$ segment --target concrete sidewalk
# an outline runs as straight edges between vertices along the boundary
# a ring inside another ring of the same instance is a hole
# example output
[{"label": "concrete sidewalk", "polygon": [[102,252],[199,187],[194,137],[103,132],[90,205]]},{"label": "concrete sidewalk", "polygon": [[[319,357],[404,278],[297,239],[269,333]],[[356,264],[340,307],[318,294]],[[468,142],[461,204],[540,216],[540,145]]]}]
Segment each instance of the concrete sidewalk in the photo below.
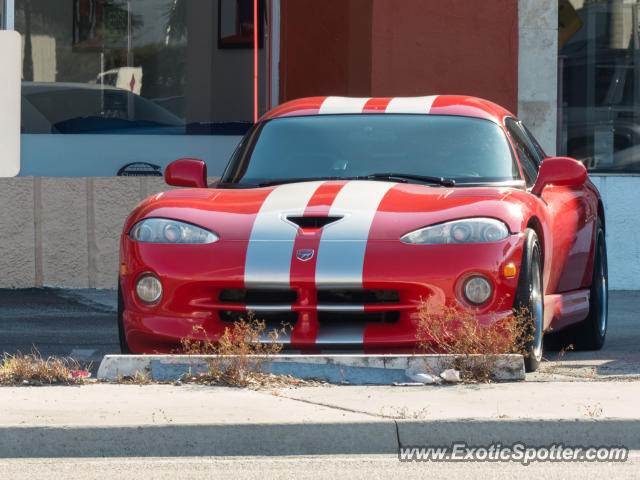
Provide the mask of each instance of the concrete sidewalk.
[{"label": "concrete sidewalk", "polygon": [[0,387],[0,458],[46,457],[185,456],[354,454],[395,454],[400,446],[435,446],[464,441],[471,445],[523,442],[529,445],[614,445],[640,449],[640,415],[635,404],[640,395],[640,382],[578,382],[534,383],[519,383],[436,387],[338,386],[287,388],[264,391],[198,386],[93,384],[79,387]]}]

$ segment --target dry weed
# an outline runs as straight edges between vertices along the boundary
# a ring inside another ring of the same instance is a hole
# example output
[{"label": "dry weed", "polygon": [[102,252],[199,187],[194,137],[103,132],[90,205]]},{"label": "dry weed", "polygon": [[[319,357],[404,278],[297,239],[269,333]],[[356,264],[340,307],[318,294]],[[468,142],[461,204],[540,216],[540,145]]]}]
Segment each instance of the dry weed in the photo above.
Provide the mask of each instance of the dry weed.
[{"label": "dry weed", "polygon": [[119,376],[116,383],[125,384],[146,385],[152,383],[151,375],[136,370],[135,374],[131,375]]},{"label": "dry weed", "polygon": [[520,354],[527,355],[526,346],[533,338],[533,320],[531,314],[525,309],[500,318],[492,319],[488,324],[482,323],[474,311],[460,309],[453,307],[444,307],[438,311],[433,311],[427,307],[428,302],[423,302],[419,309],[419,324],[417,334],[418,348],[421,353],[451,354],[456,356],[440,368],[453,368],[460,371],[462,380],[466,382],[486,382],[492,379],[492,373],[500,354]]},{"label": "dry weed", "polygon": [[426,407],[416,411],[409,410],[406,406],[401,408],[393,406],[383,406],[380,411],[379,415],[386,418],[397,419],[402,419],[423,420],[427,418],[429,414],[429,410]]},{"label": "dry weed", "polygon": [[[265,372],[275,356],[281,351],[282,346],[278,341],[280,335],[285,334],[291,326],[283,324],[279,330],[274,329],[266,333],[265,321],[257,320],[250,311],[247,319],[240,319],[227,328],[217,342],[194,340],[186,338],[181,341],[179,353],[194,355],[211,355],[213,358],[207,359],[207,371],[194,374],[189,374],[183,378],[184,381],[203,384],[258,388],[267,386],[299,384],[303,381],[282,375],[273,375]],[[194,327],[193,334],[206,333],[202,327]]]},{"label": "dry weed", "polygon": [[559,373],[560,363],[563,359],[566,354],[566,352],[574,350],[573,344],[569,344],[561,348],[561,349],[558,353],[556,361],[551,361],[545,369],[544,371],[546,374],[553,375]]},{"label": "dry weed", "polygon": [[583,405],[583,408],[585,412],[585,414],[591,418],[598,418],[602,416],[603,414],[603,409],[602,404],[598,403],[594,405],[589,404],[585,405]]},{"label": "dry weed", "polygon": [[2,357],[2,364],[0,370],[0,385],[29,385],[62,384],[82,384],[87,379],[83,376],[78,376],[74,377],[72,373],[82,370],[80,365],[76,360],[54,357],[44,358],[35,350],[30,354],[25,355],[19,352],[14,355],[4,353]]}]

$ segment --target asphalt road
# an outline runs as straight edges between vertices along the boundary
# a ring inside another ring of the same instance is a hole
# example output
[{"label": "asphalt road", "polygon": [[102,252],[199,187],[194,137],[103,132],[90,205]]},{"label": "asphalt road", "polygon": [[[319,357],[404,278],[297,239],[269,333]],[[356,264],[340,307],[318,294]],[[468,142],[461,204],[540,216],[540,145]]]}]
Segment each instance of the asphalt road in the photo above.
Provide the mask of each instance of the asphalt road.
[{"label": "asphalt road", "polygon": [[[72,356],[82,362],[93,362],[92,371],[96,372],[99,362],[106,353],[119,353],[116,319],[116,291],[88,289],[47,289],[0,290],[0,352],[29,353],[34,347],[44,356]],[[640,291],[611,291],[610,295],[609,328],[605,347],[599,352],[569,352],[560,355],[557,351],[545,351],[546,360],[536,374],[528,375],[526,379],[532,381],[586,379],[613,379],[640,376],[640,318]]]},{"label": "asphalt road", "polygon": [[117,300],[115,291],[87,289],[74,290],[45,288],[41,289],[0,290],[0,351],[11,353],[30,353],[35,347],[43,357],[54,356],[72,356],[79,361],[88,363],[93,362],[92,370],[96,371],[100,361],[106,353],[119,353],[117,326],[116,320]]}]

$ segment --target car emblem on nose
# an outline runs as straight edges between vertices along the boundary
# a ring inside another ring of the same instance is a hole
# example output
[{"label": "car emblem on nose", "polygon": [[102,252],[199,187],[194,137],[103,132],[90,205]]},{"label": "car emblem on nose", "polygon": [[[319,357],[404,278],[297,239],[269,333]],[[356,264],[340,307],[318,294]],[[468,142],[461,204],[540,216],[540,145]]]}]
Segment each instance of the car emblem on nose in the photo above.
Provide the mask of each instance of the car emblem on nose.
[{"label": "car emblem on nose", "polygon": [[314,249],[300,249],[296,251],[296,258],[301,261],[307,261],[313,258],[314,253]]}]

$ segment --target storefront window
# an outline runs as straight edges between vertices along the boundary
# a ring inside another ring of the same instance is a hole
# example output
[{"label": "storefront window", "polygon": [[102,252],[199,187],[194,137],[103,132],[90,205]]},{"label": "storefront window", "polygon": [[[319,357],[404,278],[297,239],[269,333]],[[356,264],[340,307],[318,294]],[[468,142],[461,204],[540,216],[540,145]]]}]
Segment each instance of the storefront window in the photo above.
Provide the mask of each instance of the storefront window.
[{"label": "storefront window", "polygon": [[[144,162],[160,167],[181,156],[198,157],[208,162],[212,175],[220,171],[241,135],[247,130],[253,119],[253,52],[251,39],[253,32],[253,0],[204,0],[20,0],[15,0],[15,28],[23,37],[22,93],[23,175],[68,175],[81,176],[127,174],[126,164]],[[219,26],[225,26],[226,37],[235,49],[220,41]],[[258,110],[265,112],[264,94],[259,96]],[[260,64],[264,68],[265,48],[259,48]],[[265,12],[261,9],[260,32],[263,36]],[[129,173],[146,171],[138,164]],[[262,73],[260,93],[265,93],[264,77]],[[235,25],[241,30],[233,37]],[[160,171],[150,167],[149,174]]]},{"label": "storefront window", "polygon": [[614,172],[627,173],[640,172],[640,70],[639,3],[633,0],[561,0],[559,15],[559,65],[561,77],[561,120],[560,151],[583,161],[591,172]]}]

